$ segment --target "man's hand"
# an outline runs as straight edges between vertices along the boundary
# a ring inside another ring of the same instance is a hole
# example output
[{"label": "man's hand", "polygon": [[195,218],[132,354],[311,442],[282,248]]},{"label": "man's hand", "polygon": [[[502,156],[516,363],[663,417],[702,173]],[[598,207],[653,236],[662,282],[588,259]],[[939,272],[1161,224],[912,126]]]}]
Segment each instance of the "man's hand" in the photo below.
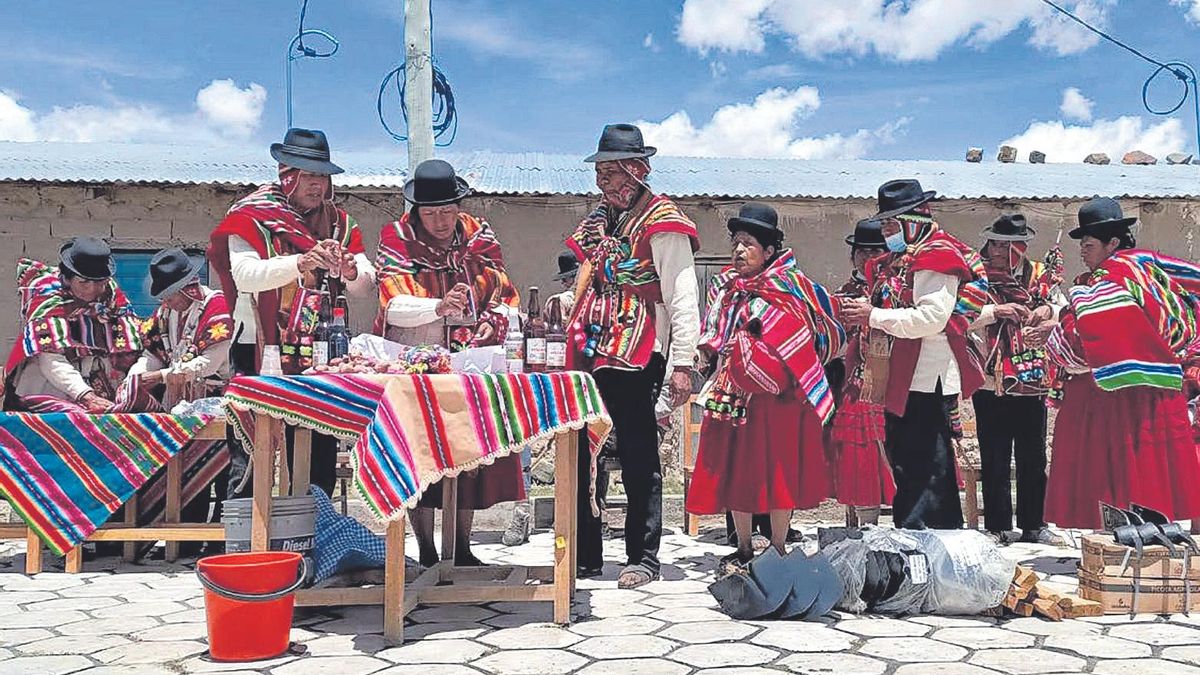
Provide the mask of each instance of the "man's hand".
[{"label": "man's hand", "polygon": [[1023,324],[1030,314],[1030,310],[1023,305],[1012,303],[1008,303],[995,306],[994,315],[997,320],[1004,320],[1019,324]]},{"label": "man's hand", "polygon": [[1052,321],[1054,317],[1054,309],[1049,305],[1041,305],[1031,312],[1025,321],[1026,325],[1033,326],[1037,326],[1048,321]]},{"label": "man's hand", "polygon": [[1021,332],[1022,338],[1027,347],[1035,348],[1039,348],[1045,345],[1049,336],[1057,324],[1050,322],[1045,322],[1036,326],[1031,326],[1023,328]]},{"label": "man's hand", "polygon": [[87,392],[79,402],[92,414],[103,414],[108,412],[114,405],[114,403],[92,392]]},{"label": "man's hand", "polygon": [[683,367],[676,367],[673,371],[668,379],[668,385],[670,389],[672,408],[676,408],[685,403],[691,395],[692,385],[691,377],[688,369]]},{"label": "man's hand", "polygon": [[318,269],[331,270],[337,267],[339,260],[336,256],[331,256],[329,250],[321,244],[318,244],[305,253],[301,255],[298,264],[298,268],[301,273],[309,273]]},{"label": "man's hand", "polygon": [[853,326],[868,326],[871,313],[873,309],[872,305],[864,300],[854,299],[847,299],[842,302],[840,315],[840,319],[844,326],[848,327]]},{"label": "man's hand", "polygon": [[435,312],[439,317],[452,316],[463,316],[466,312],[468,306],[470,289],[466,284],[460,283],[454,286],[439,302],[435,308]]},{"label": "man's hand", "polygon": [[355,256],[347,250],[342,249],[341,254],[341,264],[340,269],[341,273],[341,277],[344,281],[351,282],[358,278],[359,272]]},{"label": "man's hand", "polygon": [[159,370],[144,373],[139,376],[142,385],[147,386],[156,386],[164,383],[163,375],[163,371]]},{"label": "man's hand", "polygon": [[490,323],[485,321],[480,323],[477,327],[475,334],[472,339],[472,343],[478,345],[487,344],[495,335],[495,327]]}]

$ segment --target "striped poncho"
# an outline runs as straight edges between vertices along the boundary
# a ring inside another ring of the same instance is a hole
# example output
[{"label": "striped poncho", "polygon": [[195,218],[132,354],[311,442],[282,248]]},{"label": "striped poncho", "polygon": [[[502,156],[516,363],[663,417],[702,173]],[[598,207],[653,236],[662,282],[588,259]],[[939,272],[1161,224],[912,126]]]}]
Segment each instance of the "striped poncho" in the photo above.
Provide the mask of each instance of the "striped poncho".
[{"label": "striped poncho", "polygon": [[1083,283],[1069,292],[1070,308],[1049,338],[1047,348],[1050,356],[1073,372],[1090,370],[1102,391],[1113,391],[1128,387],[1145,386],[1179,391],[1183,385],[1183,363],[1200,354],[1200,333],[1197,329],[1197,314],[1200,309],[1200,266],[1146,250],[1122,250],[1103,262]]},{"label": "striped poncho", "polygon": [[[847,335],[836,317],[836,302],[821,285],[810,280],[797,268],[793,252],[785,249],[767,268],[752,278],[744,279],[729,267],[711,280],[707,312],[700,341],[702,347],[718,355],[727,356],[734,345],[734,339],[747,330],[760,332],[761,338],[786,365],[789,373],[824,423],[833,416],[834,399],[822,366],[842,353]],[[750,394],[737,387],[727,373],[730,359],[722,359],[721,368],[707,391],[705,409],[710,416],[743,423]]]}]

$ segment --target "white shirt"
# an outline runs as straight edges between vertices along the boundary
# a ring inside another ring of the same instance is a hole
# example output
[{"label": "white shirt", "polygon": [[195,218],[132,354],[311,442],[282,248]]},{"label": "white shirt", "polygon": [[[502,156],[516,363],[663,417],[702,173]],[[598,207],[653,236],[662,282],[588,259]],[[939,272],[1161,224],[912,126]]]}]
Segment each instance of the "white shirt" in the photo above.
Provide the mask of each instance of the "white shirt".
[{"label": "white shirt", "polygon": [[[81,370],[77,370],[63,354],[53,353],[41,353],[34,356],[21,366],[15,375],[14,385],[15,393],[21,397],[36,395],[50,395],[74,402],[92,389],[82,375]],[[80,365],[81,369],[91,372],[94,360],[108,357],[83,356]]]},{"label": "white shirt", "polygon": [[[436,308],[441,299],[437,298],[429,298],[406,295],[401,295],[394,298],[389,302],[386,321],[388,325],[386,335],[388,339],[410,345],[431,344],[443,344],[445,340],[443,318],[437,315]],[[503,305],[499,305],[494,309],[511,319],[519,314],[518,309]],[[503,341],[503,336],[499,336],[499,340]]]},{"label": "white shirt", "polygon": [[[238,292],[237,302],[233,317],[238,344],[255,344],[257,337],[257,319],[253,303],[258,293],[277,289],[299,280],[301,276],[298,265],[301,255],[276,256],[265,260],[261,258],[252,245],[241,237],[231,236],[228,240],[231,273]],[[347,292],[356,296],[364,296],[375,292],[376,273],[373,265],[365,254],[355,254],[355,259],[358,275],[355,280],[346,283]]]},{"label": "white shirt", "polygon": [[[997,322],[995,314],[997,304],[988,304],[982,308],[978,317],[970,324],[969,329],[973,334],[974,339],[980,340],[982,344],[987,345],[986,328]],[[1057,322],[1061,311],[1068,305],[1068,300],[1059,287],[1053,287],[1048,303],[1053,311],[1052,321]],[[985,366],[983,390],[994,391],[996,390],[994,373],[988,371]],[[988,359],[988,354],[984,353],[984,361]]]},{"label": "white shirt", "polygon": [[[221,340],[203,351],[188,366],[181,362],[166,363],[148,351],[144,352],[127,373],[126,379],[153,371],[161,371],[164,376],[172,373],[191,372],[197,380],[219,375],[226,380],[231,376],[228,357],[231,344],[231,340]],[[172,310],[166,311],[167,324],[164,328],[163,343],[169,353],[184,340],[195,340],[195,335],[183,335],[184,328],[190,323],[199,321],[199,314],[204,310],[204,302],[194,301],[186,311],[182,313]],[[206,300],[215,291],[204,288]]]},{"label": "white shirt", "polygon": [[943,395],[958,395],[961,391],[961,381],[958,366],[944,331],[956,304],[959,281],[957,277],[921,269],[913,274],[913,295],[915,299],[914,307],[889,309],[875,308],[870,313],[869,326],[893,336],[905,339],[921,339],[921,345],[910,391],[934,393],[940,380]]},{"label": "white shirt", "polygon": [[656,305],[656,334],[654,351],[669,356],[668,368],[691,368],[700,332],[699,293],[690,238],[682,233],[667,232],[653,235],[650,240],[651,253],[655,269],[659,277],[663,302]]}]

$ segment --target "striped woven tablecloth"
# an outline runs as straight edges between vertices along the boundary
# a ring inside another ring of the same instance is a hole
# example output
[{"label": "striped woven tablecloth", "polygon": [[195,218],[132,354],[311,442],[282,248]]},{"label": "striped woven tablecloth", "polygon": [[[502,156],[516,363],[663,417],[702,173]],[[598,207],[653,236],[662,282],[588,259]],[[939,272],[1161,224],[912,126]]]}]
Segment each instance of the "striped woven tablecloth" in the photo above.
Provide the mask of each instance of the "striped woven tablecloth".
[{"label": "striped woven tablecloth", "polygon": [[357,441],[353,453],[355,487],[379,520],[393,520],[415,505],[427,487],[444,478],[477,468],[568,429],[588,429],[594,476],[595,458],[613,425],[590,374],[570,372],[519,374],[359,375],[324,374],[308,376],[236,377],[226,390],[225,400],[235,432],[250,449],[254,430],[247,414],[267,414],[295,425]]}]

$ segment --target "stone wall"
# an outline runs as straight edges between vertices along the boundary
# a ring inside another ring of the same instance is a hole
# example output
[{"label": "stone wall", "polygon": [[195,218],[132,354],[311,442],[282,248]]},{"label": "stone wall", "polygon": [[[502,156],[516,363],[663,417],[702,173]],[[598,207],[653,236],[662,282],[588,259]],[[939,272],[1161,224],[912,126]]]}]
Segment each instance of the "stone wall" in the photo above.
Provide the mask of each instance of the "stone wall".
[{"label": "stone wall", "polygon": [[[0,316],[17,317],[18,303],[11,286],[17,259],[22,255],[55,262],[60,245],[69,237],[86,234],[108,238],[116,248],[155,250],[169,246],[205,248],[209,232],[235,199],[249,190],[249,186],[201,185],[96,185],[0,182],[0,280],[9,291],[0,293]],[[466,200],[465,208],[490,220],[502,244],[509,270],[522,291],[531,285],[557,289],[551,278],[562,239],[595,202],[588,196],[479,195]],[[790,199],[770,201],[779,209],[789,245],[794,248],[801,265],[814,279],[836,285],[847,275],[848,257],[844,239],[858,219],[873,214],[873,199]],[[979,230],[1005,210],[1025,211],[1039,235],[1032,248],[1039,256],[1054,240],[1059,227],[1070,228],[1081,200],[1045,201],[995,200],[948,200],[935,203],[935,216],[949,231],[975,244]],[[1195,241],[1200,200],[1124,201],[1127,212],[1142,218],[1140,244],[1194,260],[1200,255]],[[702,241],[703,271],[714,269],[728,252],[724,220],[735,214],[742,200],[688,198],[679,201],[684,209],[699,225]],[[339,201],[364,227],[369,254],[373,255],[381,226],[401,215],[404,206],[398,191],[356,188],[339,190]],[[375,313],[372,300],[362,300],[354,306],[354,328],[367,329]],[[1064,236],[1069,274],[1081,271],[1074,244]],[[17,328],[11,324],[0,331],[5,350],[12,345]]]}]

